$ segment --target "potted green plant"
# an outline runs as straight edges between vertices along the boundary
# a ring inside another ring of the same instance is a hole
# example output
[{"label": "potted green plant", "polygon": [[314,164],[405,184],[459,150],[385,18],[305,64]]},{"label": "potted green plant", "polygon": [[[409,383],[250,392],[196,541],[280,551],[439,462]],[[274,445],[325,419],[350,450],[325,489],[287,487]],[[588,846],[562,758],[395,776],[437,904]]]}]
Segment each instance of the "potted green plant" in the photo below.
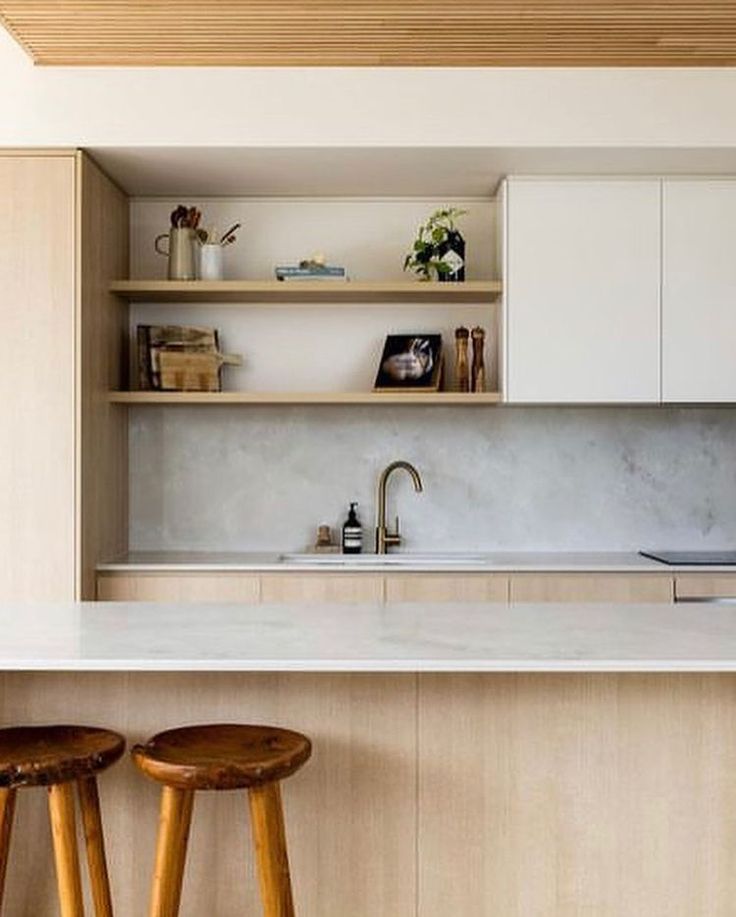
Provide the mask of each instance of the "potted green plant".
[{"label": "potted green plant", "polygon": [[411,251],[405,258],[404,270],[411,270],[424,281],[437,280],[443,282],[463,281],[465,277],[465,240],[456,225],[456,220],[468,212],[457,208],[448,208],[435,211],[426,222],[419,227],[418,234]]}]

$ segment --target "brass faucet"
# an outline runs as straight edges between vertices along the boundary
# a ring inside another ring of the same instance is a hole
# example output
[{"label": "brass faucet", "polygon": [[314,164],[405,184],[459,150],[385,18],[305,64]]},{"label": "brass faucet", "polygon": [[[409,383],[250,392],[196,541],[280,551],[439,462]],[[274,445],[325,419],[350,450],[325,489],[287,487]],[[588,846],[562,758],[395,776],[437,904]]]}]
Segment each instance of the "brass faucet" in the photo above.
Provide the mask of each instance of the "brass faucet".
[{"label": "brass faucet", "polygon": [[396,469],[403,469],[411,476],[416,492],[422,492],[423,486],[420,474],[414,466],[405,461],[394,461],[384,469],[379,478],[377,494],[377,521],[375,550],[378,555],[386,554],[389,546],[398,546],[402,540],[399,528],[399,518],[396,516],[396,528],[394,532],[389,532],[386,523],[387,485],[390,476]]}]

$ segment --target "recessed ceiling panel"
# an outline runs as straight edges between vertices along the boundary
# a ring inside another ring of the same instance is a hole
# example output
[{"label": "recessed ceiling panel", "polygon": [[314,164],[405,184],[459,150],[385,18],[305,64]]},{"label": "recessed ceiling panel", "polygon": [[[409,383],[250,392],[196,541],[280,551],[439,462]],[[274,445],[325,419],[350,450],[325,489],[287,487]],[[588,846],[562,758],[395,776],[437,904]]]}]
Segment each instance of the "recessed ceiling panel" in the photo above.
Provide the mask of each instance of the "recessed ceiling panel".
[{"label": "recessed ceiling panel", "polygon": [[38,64],[53,65],[437,66],[717,66],[736,64],[736,2],[732,0],[465,0],[195,0],[0,0],[0,15],[8,29]]}]

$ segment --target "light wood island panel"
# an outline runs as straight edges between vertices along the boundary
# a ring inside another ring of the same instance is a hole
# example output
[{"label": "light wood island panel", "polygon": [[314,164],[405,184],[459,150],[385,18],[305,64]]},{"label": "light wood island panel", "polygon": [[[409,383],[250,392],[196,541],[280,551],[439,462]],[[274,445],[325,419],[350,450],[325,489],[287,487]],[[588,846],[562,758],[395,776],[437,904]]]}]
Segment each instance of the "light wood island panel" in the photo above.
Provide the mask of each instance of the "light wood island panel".
[{"label": "light wood island panel", "polygon": [[[416,683],[413,675],[368,676],[361,675],[137,674],[97,674],[79,675],[28,674],[0,675],[0,722],[64,722],[70,718],[118,729],[131,745],[166,727],[201,722],[258,722],[300,730],[313,738],[314,750],[310,762],[282,787],[295,902],[299,917],[365,917],[413,915],[415,906],[416,744]],[[246,803],[239,793],[211,792],[197,795],[185,874],[180,917],[255,915],[261,914]],[[154,857],[160,787],[139,774],[126,753],[120,763],[100,777],[99,785],[116,917],[135,917],[146,912]],[[20,791],[8,871],[7,904],[2,917],[58,917],[45,794]]]},{"label": "light wood island panel", "polygon": [[732,913],[736,882],[732,867],[736,844],[732,828],[736,789],[732,766],[736,749],[736,680],[733,676],[633,675],[516,675],[504,676],[422,675],[419,680],[418,793],[419,914],[423,917],[489,917],[497,914],[506,917],[726,917]]},{"label": "light wood island panel", "polygon": [[[297,914],[301,917],[496,917],[731,917],[736,888],[734,832],[736,735],[736,675],[522,675],[432,675],[168,673],[15,673],[0,675],[0,723],[78,720],[120,729],[132,743],[168,726],[199,722],[261,722],[303,730],[315,740],[313,760],[283,788]],[[228,793],[204,793],[198,798],[180,916],[259,914],[245,806]],[[99,780],[117,917],[133,917],[145,909],[153,860],[160,788],[137,773],[127,756]],[[7,915],[56,916],[55,887],[43,793],[20,792],[9,866]]]}]

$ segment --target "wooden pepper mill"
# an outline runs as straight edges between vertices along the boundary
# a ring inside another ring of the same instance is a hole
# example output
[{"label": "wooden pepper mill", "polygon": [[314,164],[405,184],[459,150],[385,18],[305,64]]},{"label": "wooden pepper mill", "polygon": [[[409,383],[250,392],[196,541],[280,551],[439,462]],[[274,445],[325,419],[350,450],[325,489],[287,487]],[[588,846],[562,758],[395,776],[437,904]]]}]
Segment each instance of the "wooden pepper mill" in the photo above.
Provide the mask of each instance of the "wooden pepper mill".
[{"label": "wooden pepper mill", "polygon": [[468,392],[471,390],[470,385],[470,376],[468,352],[468,343],[470,334],[467,328],[460,327],[455,330],[455,387],[458,392]]},{"label": "wooden pepper mill", "polygon": [[472,391],[475,393],[484,392],[486,384],[485,373],[484,353],[485,333],[484,329],[478,326],[473,328],[471,333],[473,345],[472,376]]}]

